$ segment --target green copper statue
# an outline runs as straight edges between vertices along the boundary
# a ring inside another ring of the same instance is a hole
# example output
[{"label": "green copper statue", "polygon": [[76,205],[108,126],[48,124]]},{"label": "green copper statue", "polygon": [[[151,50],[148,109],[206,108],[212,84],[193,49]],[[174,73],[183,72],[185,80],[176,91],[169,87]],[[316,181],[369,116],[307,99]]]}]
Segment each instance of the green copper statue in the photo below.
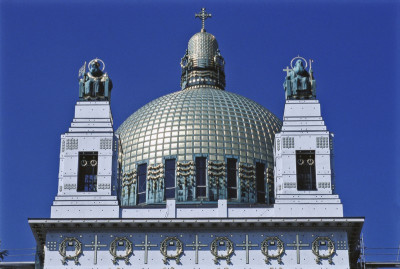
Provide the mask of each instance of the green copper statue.
[{"label": "green copper statue", "polygon": [[[316,99],[315,87],[316,88],[315,80],[313,76],[313,72],[311,66],[312,60],[310,60],[310,66],[309,71],[306,70],[307,66],[307,61],[299,56],[292,59],[291,64],[292,69],[287,68],[283,70],[287,72],[286,79],[283,86],[284,86],[286,97],[286,99],[292,100],[305,99]],[[293,68],[293,61],[297,59],[297,60]],[[304,67],[303,61],[306,66]]]},{"label": "green copper statue", "polygon": [[101,60],[97,58],[89,62],[88,66],[89,72],[85,73],[86,61],[83,67],[79,71],[79,100],[96,101],[110,101],[111,97],[112,83],[111,79],[108,77],[107,73],[104,73],[105,63]]}]

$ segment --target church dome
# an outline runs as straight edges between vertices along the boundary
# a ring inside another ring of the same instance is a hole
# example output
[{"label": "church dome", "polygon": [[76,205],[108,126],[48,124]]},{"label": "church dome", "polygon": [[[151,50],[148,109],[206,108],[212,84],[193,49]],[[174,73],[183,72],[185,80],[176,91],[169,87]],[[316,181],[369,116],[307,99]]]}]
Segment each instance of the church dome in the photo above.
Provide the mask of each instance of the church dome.
[{"label": "church dome", "polygon": [[274,135],[281,129],[281,121],[267,109],[252,100],[225,90],[224,60],[219,50],[216,38],[204,30],[204,19],[211,16],[203,8],[201,13],[195,15],[202,19],[202,30],[191,37],[185,54],[181,61],[182,72],[181,77],[181,90],[161,97],[147,104],[131,115],[117,130],[120,137],[120,161],[122,170],[121,187],[121,205],[126,206],[141,204],[163,203],[166,199],[173,198],[178,202],[213,201],[226,198],[229,202],[270,203],[273,198],[273,153]]},{"label": "church dome", "polygon": [[228,157],[237,159],[239,165],[253,165],[257,162],[265,163],[266,167],[273,168],[273,152],[274,134],[280,130],[281,122],[275,115],[259,104],[247,98],[230,92],[207,86],[175,92],[159,98],[147,104],[134,113],[116,130],[119,135],[122,149],[121,162],[124,175],[135,174],[139,164],[147,163],[149,167],[156,167],[163,164],[166,159],[175,158],[178,166],[182,164],[193,164],[197,156],[206,156],[209,163],[226,163]]}]

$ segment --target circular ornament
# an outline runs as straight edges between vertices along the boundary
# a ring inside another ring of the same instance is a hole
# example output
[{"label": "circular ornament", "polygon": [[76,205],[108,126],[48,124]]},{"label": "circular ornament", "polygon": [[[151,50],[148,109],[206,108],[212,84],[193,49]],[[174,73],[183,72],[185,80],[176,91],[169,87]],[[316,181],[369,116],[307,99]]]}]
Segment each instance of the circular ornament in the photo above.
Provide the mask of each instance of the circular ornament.
[{"label": "circular ornament", "polygon": [[[124,260],[126,265],[130,264],[129,263],[129,257],[132,253],[133,252],[132,243],[125,237],[117,237],[111,242],[110,246],[110,250],[109,248],[110,253],[113,257],[112,262],[113,260],[113,264],[117,264],[117,260],[119,259],[123,259]],[[117,244],[121,244],[121,243],[125,245],[125,255],[117,255]]]},{"label": "circular ornament", "polygon": [[97,161],[95,160],[91,160],[90,163],[92,167],[93,165],[93,167],[97,165]]},{"label": "circular ornament", "polygon": [[308,165],[312,166],[314,164],[314,160],[312,159],[308,159],[307,161]]},{"label": "circular ornament", "polygon": [[305,68],[309,67],[308,66],[306,59],[300,56],[296,56],[298,57],[295,57],[292,59],[290,64],[293,71],[293,61],[297,59],[298,59],[302,60],[305,64]]},{"label": "circular ornament", "polygon": [[[318,237],[313,241],[312,246],[312,250],[313,254],[318,258],[315,259],[317,264],[321,263],[321,259],[328,259],[329,263],[329,264],[333,264],[332,257],[335,252],[335,247],[333,241],[328,237]],[[326,245],[327,244],[328,249],[328,253],[326,254],[320,254],[319,249],[320,243],[322,243],[323,241]]]},{"label": "circular ornament", "polygon": [[81,160],[81,166],[87,166],[87,161],[85,160]]},{"label": "circular ornament", "polygon": [[297,161],[299,165],[303,165],[304,164],[304,160],[302,159],[300,159]]},{"label": "circular ornament", "polygon": [[[59,248],[59,252],[63,259],[61,260],[63,265],[67,264],[67,260],[74,260],[75,264],[78,265],[79,263],[79,257],[82,253],[82,246],[81,242],[77,239],[73,237],[67,237],[60,243]],[[67,255],[66,253],[67,243],[69,247],[73,245],[75,249],[75,254],[73,255]]]},{"label": "circular ornament", "polygon": [[223,57],[219,55],[215,55],[213,61],[214,59],[214,63],[218,66],[224,67],[223,66],[225,65],[225,61]]},{"label": "circular ornament", "polygon": [[[164,256],[163,262],[165,263],[163,264],[168,264],[168,260],[170,259],[174,259],[178,265],[180,262],[180,257],[183,252],[183,245],[181,241],[176,237],[167,237],[162,241],[160,249],[161,254]],[[176,253],[174,254],[169,255],[168,252],[168,248],[167,250],[168,245],[172,246],[175,245],[176,247]]]},{"label": "circular ornament", "polygon": [[181,59],[181,63],[180,61],[181,68],[185,69],[190,67],[192,63],[191,59],[189,59],[188,55],[186,55],[182,58]]},{"label": "circular ornament", "polygon": [[[282,240],[281,240],[277,237],[268,237],[264,239],[261,244],[261,251],[266,257],[264,262],[268,264],[270,261],[270,259],[277,259],[278,263],[280,264],[282,263],[282,259],[281,257],[284,251],[284,245]],[[268,249],[270,242],[276,244],[277,248],[277,253],[275,254],[269,254]]]},{"label": "circular ornament", "polygon": [[[214,257],[215,257],[214,262],[217,265],[220,259],[225,259],[228,265],[229,264],[231,263],[230,256],[233,254],[234,250],[232,241],[229,238],[225,237],[218,237],[214,239],[211,244],[211,252]],[[227,252],[225,255],[221,254],[218,253],[218,245],[226,245],[226,248]]]},{"label": "circular ornament", "polygon": [[89,71],[91,67],[95,61],[97,61],[101,63],[102,65],[102,70],[103,72],[105,68],[105,64],[101,59],[97,58],[92,60],[88,63],[88,69]]}]

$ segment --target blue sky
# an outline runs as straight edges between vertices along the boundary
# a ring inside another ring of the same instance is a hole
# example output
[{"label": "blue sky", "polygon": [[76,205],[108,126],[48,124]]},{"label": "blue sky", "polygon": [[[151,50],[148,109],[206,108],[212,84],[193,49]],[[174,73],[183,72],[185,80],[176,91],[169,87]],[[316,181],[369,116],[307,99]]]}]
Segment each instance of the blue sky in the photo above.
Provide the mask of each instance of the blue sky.
[{"label": "blue sky", "polygon": [[[398,247],[400,242],[400,141],[399,49],[399,2],[393,1],[221,1],[131,1],[72,1],[56,4],[49,1],[4,1],[0,2],[0,150],[0,232],[1,248],[16,249],[35,247],[35,243],[26,218],[49,218],[51,204],[57,191],[60,137],[67,130],[73,117],[74,105],[78,97],[78,71],[84,62],[99,56],[106,64],[106,70],[113,81],[112,106],[115,129],[131,114],[146,103],[160,96],[179,90],[180,62],[191,36],[200,30],[201,22],[193,16],[204,6],[214,16],[205,22],[207,31],[215,35],[226,62],[227,90],[254,99],[282,119],[284,104],[283,80],[286,74],[282,71],[296,55],[314,59],[313,68],[317,83],[317,96],[322,105],[322,113],[329,130],[335,133],[335,160],[336,190],[342,200],[346,216],[365,216],[364,235],[367,247]],[[33,259],[33,256],[13,256],[6,260]],[[18,255],[24,251],[10,251]]]}]

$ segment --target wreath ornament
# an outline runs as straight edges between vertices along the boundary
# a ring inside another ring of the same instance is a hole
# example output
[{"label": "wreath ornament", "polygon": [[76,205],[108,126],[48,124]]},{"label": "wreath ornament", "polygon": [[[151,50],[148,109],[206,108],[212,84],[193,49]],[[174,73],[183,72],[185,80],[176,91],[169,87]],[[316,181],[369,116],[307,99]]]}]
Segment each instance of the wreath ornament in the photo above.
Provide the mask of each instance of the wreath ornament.
[{"label": "wreath ornament", "polygon": [[[130,264],[129,263],[129,257],[132,253],[133,252],[132,243],[125,237],[117,237],[111,242],[110,246],[110,250],[109,248],[110,253],[113,257],[112,262],[113,260],[113,264],[117,264],[117,260],[119,259],[123,259],[124,260],[126,265]],[[125,255],[117,255],[117,245],[120,246],[126,245],[125,246]]]},{"label": "wreath ornament", "polygon": [[[67,260],[74,260],[75,264],[78,265],[79,263],[79,257],[82,253],[82,246],[81,242],[77,239],[73,237],[67,237],[60,243],[59,248],[59,252],[63,259],[61,260],[63,265],[67,264]],[[73,255],[67,255],[66,253],[67,243],[69,247],[70,246],[74,246],[75,250],[75,254]]]},{"label": "wreath ornament", "polygon": [[[183,245],[181,241],[176,237],[166,237],[162,242],[160,247],[160,251],[164,258],[163,260],[164,264],[168,264],[168,260],[173,259],[175,260],[178,265],[180,262],[180,256],[182,255],[183,251]],[[176,252],[177,253],[168,255],[168,251],[167,247],[169,246],[173,246],[175,245],[176,247]]]},{"label": "wreath ornament", "polygon": [[[261,251],[266,258],[265,259],[265,263],[270,263],[270,260],[273,259],[277,259],[278,263],[281,264],[282,262],[282,256],[284,252],[284,244],[282,240],[281,240],[277,237],[268,237],[264,239],[261,244]],[[275,245],[276,243],[277,249],[277,253],[275,254],[269,254],[268,249],[269,246],[271,245]]]},{"label": "wreath ornament", "polygon": [[[220,259],[225,259],[227,263],[227,264],[231,264],[230,256],[233,254],[234,250],[233,244],[231,240],[226,237],[218,237],[214,239],[211,244],[211,252],[214,257],[214,263],[217,265]],[[221,245],[226,245],[227,252],[225,255],[221,254],[218,253],[218,246]]]},{"label": "wreath ornament", "polygon": [[[320,263],[322,259],[328,259],[329,263],[329,264],[333,264],[332,257],[335,252],[335,247],[333,241],[328,237],[318,237],[313,241],[312,246],[312,250],[313,254],[318,258],[315,259],[317,264],[319,264]],[[319,249],[319,247],[321,243],[326,244],[328,248],[328,253],[326,254],[320,254]]]}]

